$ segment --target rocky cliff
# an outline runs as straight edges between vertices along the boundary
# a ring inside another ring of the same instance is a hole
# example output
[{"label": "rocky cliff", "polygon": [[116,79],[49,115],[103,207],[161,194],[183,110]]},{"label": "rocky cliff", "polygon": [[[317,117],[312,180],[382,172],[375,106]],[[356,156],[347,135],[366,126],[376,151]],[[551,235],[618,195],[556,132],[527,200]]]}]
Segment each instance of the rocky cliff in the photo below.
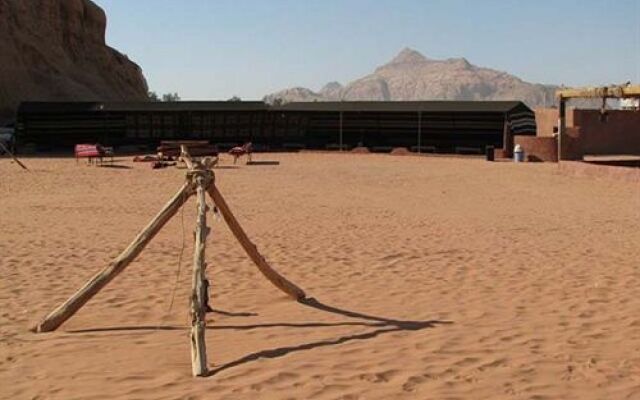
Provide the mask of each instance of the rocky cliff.
[{"label": "rocky cliff", "polygon": [[342,86],[336,82],[329,83],[318,92],[303,88],[288,89],[266,96],[264,99],[271,102],[278,98],[285,102],[296,101],[306,101],[373,100],[521,100],[533,107],[553,104],[556,86],[529,83],[507,73],[473,65],[463,58],[456,58],[441,60],[430,59],[416,51],[408,48],[403,50],[389,62],[377,68],[373,73]]},{"label": "rocky cliff", "polygon": [[109,100],[143,100],[147,98],[147,85],[140,68],[124,55],[106,45],[105,40],[106,16],[102,9],[89,0],[0,0],[0,118],[12,117],[20,101]]}]

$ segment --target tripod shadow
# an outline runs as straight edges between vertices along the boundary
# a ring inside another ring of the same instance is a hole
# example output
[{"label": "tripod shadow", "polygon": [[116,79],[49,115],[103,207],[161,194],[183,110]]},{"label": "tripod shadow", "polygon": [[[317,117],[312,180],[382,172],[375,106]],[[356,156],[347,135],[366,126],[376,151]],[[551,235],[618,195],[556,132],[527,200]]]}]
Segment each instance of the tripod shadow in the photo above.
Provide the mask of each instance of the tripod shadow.
[{"label": "tripod shadow", "polygon": [[216,169],[238,169],[241,167],[234,165],[217,165],[213,168]]},{"label": "tripod shadow", "polygon": [[343,309],[325,304],[314,298],[307,298],[299,301],[300,304],[326,312],[332,313],[348,317],[376,321],[382,323],[386,326],[395,326],[404,330],[417,330],[429,327],[432,327],[437,324],[450,324],[453,322],[447,321],[438,321],[434,320],[426,321],[411,321],[391,319],[382,317],[374,316],[358,312]]},{"label": "tripod shadow", "polygon": [[235,312],[227,311],[213,308],[206,312],[211,313],[223,315],[231,317],[250,317],[259,315],[257,313],[245,312]]},{"label": "tripod shadow", "polygon": [[[238,331],[258,329],[281,328],[310,328],[348,326],[355,326],[372,327],[370,331],[362,333],[346,335],[335,338],[264,350],[248,354],[242,357],[209,370],[209,377],[228,369],[261,359],[270,359],[282,357],[292,353],[337,345],[348,342],[372,339],[385,334],[404,331],[415,331],[453,323],[452,321],[432,320],[423,321],[403,320],[382,317],[340,308],[326,304],[314,298],[308,298],[298,301],[301,305],[321,311],[359,320],[362,321],[284,323],[268,323],[237,325],[216,325],[208,326],[206,330],[231,330]],[[148,326],[132,326],[93,328],[66,331],[70,333],[86,333],[132,331],[187,331],[191,328],[187,326]],[[213,311],[223,315],[244,317],[257,315],[252,313],[239,313],[220,310]]]},{"label": "tripod shadow", "polygon": [[120,165],[111,163],[109,164],[104,164],[104,163],[97,166],[101,168],[116,169],[133,169],[133,167],[126,165]]},{"label": "tripod shadow", "polygon": [[[352,341],[371,339],[384,334],[402,331],[415,331],[433,327],[443,324],[450,324],[454,322],[448,321],[431,320],[425,321],[411,321],[392,319],[365,314],[328,305],[321,302],[314,298],[299,300],[300,304],[325,312],[327,312],[351,318],[362,319],[373,322],[346,323],[326,324],[311,324],[324,326],[331,325],[355,325],[376,327],[376,329],[363,333],[343,336],[333,339],[323,340],[296,345],[264,350],[249,354],[240,358],[210,370],[208,376],[212,376],[228,369],[250,362],[265,358],[269,359],[282,357],[291,353],[336,345]],[[294,326],[300,324],[289,324]]]},{"label": "tripod shadow", "polygon": [[[355,322],[337,322],[333,323],[317,322],[295,323],[285,323],[279,322],[277,323],[243,324],[244,325],[211,325],[206,327],[206,330],[238,330],[238,331],[259,329],[278,328],[286,327],[293,328],[312,328],[325,327],[348,326],[369,326],[373,327],[384,326],[379,323]],[[170,325],[137,325],[135,326],[127,326],[105,327],[77,329],[65,331],[68,333],[77,333],[124,332],[147,331],[188,331],[192,328],[190,326]]]}]

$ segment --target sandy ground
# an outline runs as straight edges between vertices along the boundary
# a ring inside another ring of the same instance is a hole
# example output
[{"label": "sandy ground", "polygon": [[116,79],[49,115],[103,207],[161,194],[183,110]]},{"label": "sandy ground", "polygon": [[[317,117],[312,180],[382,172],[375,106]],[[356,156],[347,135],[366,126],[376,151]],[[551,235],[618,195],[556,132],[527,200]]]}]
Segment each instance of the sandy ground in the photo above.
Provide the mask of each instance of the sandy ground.
[{"label": "sandy ground", "polygon": [[[191,378],[188,309],[195,203],[192,199],[145,250],[140,258],[55,333],[33,334],[27,328],[66,298],[119,253],[183,182],[183,170],[151,171],[147,165],[119,162],[120,169],[79,166],[71,159],[24,159],[34,172],[24,172],[5,158],[0,159],[0,397],[7,399],[497,399],[640,399],[640,187],[634,184],[563,176],[553,164],[488,163],[477,159],[398,157],[384,155],[268,154],[256,158],[280,160],[282,165],[217,169],[218,184],[249,235],[274,267],[306,290],[315,299],[305,306],[289,300],[258,273],[223,223],[210,215],[212,230],[207,247],[213,306],[221,312],[208,314],[207,347],[212,377]],[[183,240],[185,245],[174,305],[170,307]]]}]

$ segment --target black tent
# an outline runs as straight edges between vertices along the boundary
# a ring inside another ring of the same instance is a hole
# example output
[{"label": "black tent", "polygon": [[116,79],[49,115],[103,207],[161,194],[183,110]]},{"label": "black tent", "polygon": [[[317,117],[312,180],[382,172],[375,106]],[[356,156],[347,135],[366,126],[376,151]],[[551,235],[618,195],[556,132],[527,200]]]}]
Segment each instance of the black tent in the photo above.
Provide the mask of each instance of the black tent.
[{"label": "black tent", "polygon": [[99,142],[106,145],[117,146],[127,144],[147,145],[151,149],[164,139],[205,139],[225,147],[251,140],[258,148],[275,150],[293,148],[321,149],[362,146],[384,150],[404,146],[413,150],[454,151],[458,149],[482,149],[486,146],[509,147],[512,134],[535,135],[535,116],[531,109],[519,101],[411,101],[393,102],[371,101],[337,102],[298,102],[272,106],[260,101],[245,102],[215,101],[177,102],[25,102],[19,106],[16,130],[19,144],[33,143],[40,149],[71,149],[75,143]]}]

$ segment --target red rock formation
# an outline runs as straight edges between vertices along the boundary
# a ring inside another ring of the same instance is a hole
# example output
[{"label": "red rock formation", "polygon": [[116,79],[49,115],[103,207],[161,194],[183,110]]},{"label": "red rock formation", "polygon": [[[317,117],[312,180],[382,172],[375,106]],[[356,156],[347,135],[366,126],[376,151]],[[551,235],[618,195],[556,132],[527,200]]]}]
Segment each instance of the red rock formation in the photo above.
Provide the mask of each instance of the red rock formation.
[{"label": "red rock formation", "polygon": [[318,92],[303,88],[288,89],[265,96],[265,101],[274,102],[277,98],[285,102],[300,101],[345,101],[364,100],[387,101],[442,100],[520,100],[531,106],[543,105],[550,106],[555,102],[554,92],[557,86],[528,83],[508,73],[473,65],[463,58],[454,58],[442,60],[430,59],[416,51],[406,48],[390,61],[379,67],[372,73],[342,86],[334,81]]},{"label": "red rock formation", "polygon": [[0,0],[0,117],[7,117],[12,115],[21,101],[108,100],[146,100],[147,85],[139,66],[131,61],[124,55],[106,45],[105,40],[106,16],[102,9],[89,0]]}]

